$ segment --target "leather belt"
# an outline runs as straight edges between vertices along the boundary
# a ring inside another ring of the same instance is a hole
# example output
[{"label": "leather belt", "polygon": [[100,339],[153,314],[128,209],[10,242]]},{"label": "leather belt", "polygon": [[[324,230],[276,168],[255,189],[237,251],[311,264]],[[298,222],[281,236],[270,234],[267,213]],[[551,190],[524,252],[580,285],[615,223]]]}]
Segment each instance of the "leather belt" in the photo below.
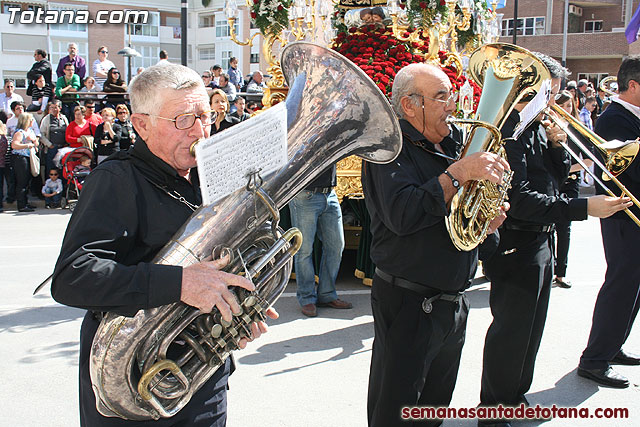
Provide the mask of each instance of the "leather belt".
[{"label": "leather belt", "polygon": [[549,233],[555,230],[555,225],[522,225],[504,224],[504,228],[508,230],[521,231],[530,232],[545,233]]},{"label": "leather belt", "polygon": [[312,190],[315,193],[321,193],[325,194],[330,193],[333,189],[333,187],[317,187]]},{"label": "leather belt", "polygon": [[464,296],[464,292],[447,292],[429,287],[418,283],[409,281],[386,273],[377,268],[375,270],[375,274],[385,281],[394,286],[409,290],[425,297],[430,297],[439,296],[436,299],[453,302],[457,302]]}]

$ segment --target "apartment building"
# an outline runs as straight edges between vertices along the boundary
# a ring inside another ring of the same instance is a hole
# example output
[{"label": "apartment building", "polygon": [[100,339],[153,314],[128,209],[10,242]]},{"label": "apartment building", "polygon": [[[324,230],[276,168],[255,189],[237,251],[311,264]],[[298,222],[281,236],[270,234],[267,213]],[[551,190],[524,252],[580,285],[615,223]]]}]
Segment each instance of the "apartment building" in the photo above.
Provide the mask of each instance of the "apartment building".
[{"label": "apartment building", "polygon": [[[109,50],[109,57],[126,77],[128,67],[128,59],[116,53],[129,45],[142,55],[131,59],[132,75],[138,67],[147,67],[157,63],[160,50],[167,50],[170,62],[181,63],[181,3],[175,0],[136,0],[110,1],[105,0],[87,1],[59,0],[55,1],[35,0],[10,0],[0,2],[0,73],[3,79],[10,78],[16,81],[17,92],[24,96],[27,87],[26,74],[33,64],[33,54],[36,49],[45,49],[49,54],[54,71],[60,58],[68,54],[67,47],[72,41],[78,45],[79,53],[87,62],[88,74],[91,65],[97,58],[98,47],[105,45]],[[259,69],[266,70],[266,63],[260,61],[261,51],[261,36],[256,37],[254,47],[240,46],[231,40],[228,22],[223,12],[224,0],[214,0],[205,8],[201,0],[188,0],[187,65],[201,72],[219,63],[226,71],[230,57],[238,57],[239,67],[247,74]],[[67,18],[61,23],[36,23],[37,19],[30,20],[40,9],[44,12],[51,10],[68,11],[76,16],[85,14],[95,20],[99,11],[105,11],[103,16],[113,18],[111,23],[70,23]],[[240,17],[236,25],[238,39],[244,40],[257,31],[251,28],[247,9],[242,7]],[[147,23],[126,24],[126,11],[147,11]],[[23,13],[24,17],[21,23],[19,18]],[[14,23],[10,22],[13,13]]]},{"label": "apartment building", "polygon": [[[576,1],[566,0],[569,4],[567,22],[566,66],[572,71],[571,79],[586,78],[596,84],[604,77],[616,74],[622,59],[629,55],[640,53],[640,40],[630,45],[626,41],[624,31],[639,4],[639,0],[584,0]],[[530,50],[542,52],[559,60],[563,59],[563,34],[565,18],[565,0],[522,0],[518,1],[517,26],[514,20],[514,0],[508,0],[506,6],[497,12],[504,14],[502,21],[502,36],[498,41],[509,43],[513,41],[513,32],[516,31],[516,44]]]}]

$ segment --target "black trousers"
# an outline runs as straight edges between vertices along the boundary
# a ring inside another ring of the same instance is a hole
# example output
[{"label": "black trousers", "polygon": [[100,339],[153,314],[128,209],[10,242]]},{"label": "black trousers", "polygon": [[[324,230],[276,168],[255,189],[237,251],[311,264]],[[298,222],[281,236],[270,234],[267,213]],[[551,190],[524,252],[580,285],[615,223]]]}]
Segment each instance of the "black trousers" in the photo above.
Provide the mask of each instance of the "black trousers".
[{"label": "black trousers", "polygon": [[13,155],[7,155],[4,170],[4,176],[7,187],[7,191],[6,198],[8,203],[15,201],[16,197],[16,188],[15,190],[16,183],[15,174],[13,164]]},{"label": "black trousers", "polygon": [[488,330],[485,341],[481,387],[481,405],[518,405],[531,386],[536,358],[545,325],[553,273],[551,234],[505,230],[501,230],[501,240],[496,254],[485,262],[484,266],[491,280],[490,305],[494,319]]},{"label": "black trousers", "polygon": [[[556,246],[555,275],[559,277],[566,277],[566,273],[568,264],[568,257],[570,241],[571,227],[571,221],[562,221],[556,223]],[[564,194],[570,199],[579,197],[579,173],[573,173],[572,176],[576,176],[576,179],[568,178],[563,185],[560,190]]]},{"label": "black trousers", "polygon": [[580,360],[580,367],[587,369],[599,369],[606,368],[610,360],[619,352],[629,335],[640,306],[640,230],[632,221],[617,219],[602,219],[601,226],[607,269],[604,282],[600,290],[595,304],[591,330],[587,346]]},{"label": "black trousers", "polygon": [[27,203],[28,187],[32,177],[30,170],[30,161],[28,157],[12,154],[16,181],[16,192],[17,208],[20,209],[26,207]]},{"label": "black trousers", "polygon": [[[461,353],[465,338],[465,331],[469,305],[465,295],[459,302],[434,301],[432,313],[426,314],[422,308],[423,297],[414,292],[392,286],[375,274],[372,286],[372,305],[375,331],[369,380],[368,397],[368,421],[370,426],[381,427],[406,426],[413,424],[401,419],[401,408],[405,406],[448,406],[456,382]],[[441,420],[422,421],[414,423],[421,426],[436,426],[441,424]]]},{"label": "black trousers", "polygon": [[89,370],[89,355],[94,336],[99,324],[91,312],[87,312],[83,321],[80,339],[80,385],[79,389],[80,419],[82,427],[123,426],[131,426],[188,427],[194,426],[201,427],[224,427],[226,423],[227,399],[227,383],[231,368],[231,358],[227,359],[224,365],[219,368],[211,378],[193,396],[187,405],[173,417],[156,421],[129,421],[118,418],[104,417],[97,411],[95,396],[92,388]]}]

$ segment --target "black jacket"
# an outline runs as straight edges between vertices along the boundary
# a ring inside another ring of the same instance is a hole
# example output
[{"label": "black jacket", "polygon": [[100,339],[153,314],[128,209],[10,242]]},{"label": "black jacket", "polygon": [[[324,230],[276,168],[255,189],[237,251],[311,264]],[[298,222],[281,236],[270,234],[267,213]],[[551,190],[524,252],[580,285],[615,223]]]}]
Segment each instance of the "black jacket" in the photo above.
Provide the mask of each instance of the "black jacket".
[{"label": "black jacket", "polygon": [[[503,226],[507,228],[512,225],[518,227],[549,225],[563,221],[583,220],[587,218],[587,199],[570,199],[560,193],[559,187],[567,178],[570,166],[570,159],[568,153],[562,148],[553,147],[547,140],[545,129],[540,122],[534,122],[527,127],[516,141],[508,140],[505,145],[508,161],[513,172],[511,188],[508,192],[510,208],[507,214],[507,218]],[[519,113],[514,110],[507,119],[502,128],[502,137],[509,137],[513,134],[513,130],[519,119]]]},{"label": "black jacket", "polygon": [[29,81],[29,85],[31,85],[35,79],[35,75],[39,74],[43,75],[46,83],[50,87],[52,87],[52,70],[50,62],[46,59],[42,60],[34,63],[30,69],[27,74],[27,78]]},{"label": "black jacket", "polygon": [[194,205],[201,202],[197,176],[193,175],[192,184],[178,175],[176,171],[151,153],[142,140],[130,152],[122,152],[99,165],[85,180],[80,198],[67,229],[53,275],[52,294],[55,300],[63,304],[98,311],[112,311],[122,315],[132,316],[139,310],[174,303],[180,301],[182,267],[154,264],[150,261],[191,215],[191,209],[173,198],[157,187],[152,182],[176,191]]},{"label": "black jacket", "polygon": [[[640,137],[640,119],[628,110],[622,105],[613,101],[597,120],[595,128],[595,132],[607,141],[616,139],[621,141],[634,140]],[[621,175],[617,177],[620,181],[636,198],[640,197],[640,161],[637,155],[635,159],[632,163]],[[620,190],[613,182],[609,181],[605,183],[617,196],[621,194]],[[623,212],[618,212],[609,218],[623,219],[631,221],[627,214]],[[633,206],[629,209],[640,219],[640,208]],[[598,185],[596,185],[597,194],[605,194],[605,191]]]}]

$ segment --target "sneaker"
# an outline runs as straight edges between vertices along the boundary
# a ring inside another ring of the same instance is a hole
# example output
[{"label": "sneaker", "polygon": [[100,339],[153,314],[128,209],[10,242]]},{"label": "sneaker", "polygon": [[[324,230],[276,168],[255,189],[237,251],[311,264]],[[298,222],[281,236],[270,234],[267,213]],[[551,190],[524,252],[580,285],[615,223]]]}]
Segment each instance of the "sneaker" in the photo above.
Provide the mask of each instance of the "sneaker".
[{"label": "sneaker", "polygon": [[53,207],[50,205],[45,205],[46,210],[47,209],[51,209]]}]

